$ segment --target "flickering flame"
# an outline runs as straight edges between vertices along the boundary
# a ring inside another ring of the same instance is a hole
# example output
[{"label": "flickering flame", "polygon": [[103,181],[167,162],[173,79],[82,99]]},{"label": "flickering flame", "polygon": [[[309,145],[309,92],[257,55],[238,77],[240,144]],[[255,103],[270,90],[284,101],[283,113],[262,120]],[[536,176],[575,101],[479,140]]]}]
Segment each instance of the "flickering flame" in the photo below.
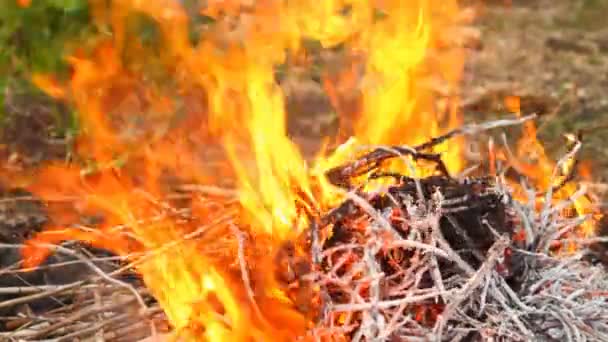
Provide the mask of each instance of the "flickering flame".
[{"label": "flickering flame", "polygon": [[[529,121],[524,124],[524,134],[518,142],[515,158],[508,158],[510,163],[517,171],[525,176],[531,181],[535,188],[551,194],[549,200],[553,203],[566,200],[571,200],[578,216],[590,216],[590,219],[584,221],[581,225],[581,229],[576,232],[580,237],[587,238],[592,236],[595,231],[595,224],[601,215],[588,196],[576,196],[580,188],[574,183],[568,177],[577,171],[575,155],[572,150],[578,142],[577,138],[570,134],[565,135],[566,141],[571,150],[564,160],[562,164],[558,164],[549,157],[537,137],[537,128],[534,122]],[[505,97],[505,105],[510,111],[520,115],[520,99],[516,96]],[[538,197],[538,205],[545,205],[546,196]],[[516,192],[523,190],[515,183]],[[526,197],[520,191],[516,196]],[[521,160],[528,158],[528,162]]]},{"label": "flickering flame", "polygon": [[[450,33],[463,17],[455,0],[362,0],[286,1],[274,0],[208,1],[199,13],[215,21],[194,42],[191,38],[192,19],[182,2],[174,0],[91,1],[93,19],[100,27],[111,26],[112,38],[103,37],[67,58],[74,72],[68,81],[55,80],[51,75],[35,75],[34,82],[51,96],[73,104],[84,130],[76,145],[82,166],[55,164],[42,168],[29,188],[48,202],[60,197],[76,198],[74,206],[49,205],[53,223],[23,250],[27,266],[35,266],[49,254],[39,243],[56,243],[70,239],[83,240],[129,258],[167,314],[176,331],[188,340],[291,340],[304,335],[308,318],[297,310],[273,274],[275,266],[271,257],[283,241],[297,238],[307,226],[309,216],[336,203],[341,195],[324,178],[322,173],[376,144],[417,144],[462,124],[457,92],[465,54],[462,46],[450,43]],[[322,152],[311,166],[287,134],[284,97],[275,77],[275,70],[290,56],[302,56],[302,40],[318,40],[325,49],[342,45],[343,69],[324,75],[323,85],[344,122],[354,122],[351,133],[344,127],[343,135],[353,135],[332,152]],[[194,197],[189,204],[194,221],[184,221],[167,214],[165,198],[171,193],[166,184],[173,177],[184,183],[215,184],[226,179],[236,178],[240,207],[217,199]],[[232,233],[234,221],[253,241],[254,254],[247,257],[255,285],[255,297],[250,299],[237,266],[238,244]],[[148,48],[128,29],[136,13],[153,19],[161,36],[161,49]],[[434,151],[443,153],[449,171],[458,172],[464,167],[461,139],[438,145]],[[522,164],[522,170],[543,187],[555,164],[543,155],[540,165],[529,170]],[[75,225],[82,215],[103,215],[103,223],[89,230]],[[230,167],[212,170],[210,153],[220,148]],[[409,172],[407,166],[397,161],[383,167]],[[434,86],[441,83],[445,98],[438,102]],[[566,198],[575,191],[569,185],[561,190]],[[536,141],[533,130],[526,135]],[[588,203],[577,202],[577,207],[586,207]]]}]

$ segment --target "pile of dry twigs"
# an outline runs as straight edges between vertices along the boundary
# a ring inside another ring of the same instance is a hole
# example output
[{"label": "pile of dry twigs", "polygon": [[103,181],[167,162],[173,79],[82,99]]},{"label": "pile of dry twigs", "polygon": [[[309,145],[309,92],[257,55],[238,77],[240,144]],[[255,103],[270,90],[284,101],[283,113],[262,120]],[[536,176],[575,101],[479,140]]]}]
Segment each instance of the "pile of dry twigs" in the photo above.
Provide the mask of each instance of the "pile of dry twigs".
[{"label": "pile of dry twigs", "polygon": [[[475,135],[494,128],[517,125],[532,117],[466,126],[416,147],[398,146],[372,148],[349,163],[330,170],[326,177],[344,192],[344,202],[314,218],[304,237],[310,254],[298,261],[300,273],[285,278],[298,283],[299,293],[310,294],[295,301],[302,301],[316,324],[308,333],[317,338],[339,335],[355,340],[384,341],[474,341],[485,340],[518,341],[536,340],[575,341],[608,340],[608,284],[605,266],[588,259],[589,250],[601,251],[604,242],[601,237],[578,241],[572,233],[588,218],[563,214],[578,196],[584,196],[584,189],[558,203],[548,200],[540,207],[538,197],[551,198],[555,188],[542,193],[526,187],[529,200],[514,200],[512,185],[503,171],[495,175],[457,176],[449,174],[439,155],[429,152],[431,148],[458,135]],[[1,339],[69,341],[88,338],[112,341],[134,341],[167,329],[162,311],[140,280],[119,278],[130,270],[114,262],[117,257],[89,255],[71,245],[56,246],[55,253],[70,256],[69,260],[59,259],[40,267],[58,267],[78,263],[91,270],[87,277],[58,285],[0,286]],[[400,157],[407,163],[423,160],[436,166],[436,174],[425,178],[385,172],[383,162]],[[575,242],[579,249],[572,253],[557,253],[555,245]],[[381,191],[364,190],[365,183],[391,179]],[[4,267],[0,276],[19,277],[19,267]],[[578,142],[556,167],[571,159],[580,146]],[[33,312],[31,307],[42,300],[45,310]],[[6,243],[0,248],[10,250],[18,249],[20,245]],[[100,261],[115,263],[103,266]]]},{"label": "pile of dry twigs", "polygon": [[[17,262],[14,266],[5,267],[0,275],[1,282],[19,285],[0,287],[0,325],[0,340],[15,341],[40,341],[44,340],[63,341],[85,340],[89,338],[106,341],[135,341],[155,333],[160,330],[166,330],[166,319],[161,309],[140,281],[129,276],[129,268],[119,266],[116,262],[119,258],[112,256],[87,253],[87,249],[77,244],[69,243],[55,247],[55,255],[34,270],[19,269]],[[16,250],[22,246],[14,244],[1,244],[3,250]],[[42,279],[36,278],[42,275]]]},{"label": "pile of dry twigs", "polygon": [[[601,249],[603,238],[577,239],[575,231],[590,217],[566,215],[564,209],[573,208],[573,201],[584,194],[584,188],[563,201],[551,201],[552,195],[574,177],[568,174],[553,188],[541,193],[526,187],[529,201],[515,200],[505,173],[490,177],[451,177],[438,156],[424,150],[457,134],[470,134],[499,125],[510,125],[514,120],[465,127],[417,147],[378,147],[349,164],[329,171],[329,180],[345,188],[347,199],[338,207],[320,217],[310,230],[313,272],[303,277],[314,288],[319,288],[316,327],[310,332],[320,338],[336,334],[349,336],[352,340],[383,341],[608,341],[608,285],[605,267],[589,261],[589,246]],[[427,159],[437,164],[438,175],[422,179],[381,172],[380,165],[390,158]],[[381,191],[367,192],[349,180],[363,174],[373,179],[387,176],[396,180]],[[576,141],[556,168],[573,159],[581,143]],[[577,250],[569,254],[555,249],[566,244],[575,244]],[[539,209],[540,197],[547,199]]]}]

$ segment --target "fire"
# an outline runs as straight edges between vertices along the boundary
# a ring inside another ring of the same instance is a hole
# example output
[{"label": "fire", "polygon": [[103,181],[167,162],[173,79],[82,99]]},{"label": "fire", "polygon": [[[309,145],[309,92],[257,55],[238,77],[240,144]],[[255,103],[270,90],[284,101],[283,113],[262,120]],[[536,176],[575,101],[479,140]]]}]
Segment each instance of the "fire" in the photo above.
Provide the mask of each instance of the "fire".
[{"label": "fire", "polygon": [[[464,48],[449,36],[465,17],[455,0],[436,0],[208,1],[199,14],[215,21],[196,42],[191,40],[191,16],[179,0],[124,1],[91,1],[92,20],[98,25],[111,27],[112,37],[105,36],[67,58],[74,72],[69,80],[58,80],[49,75],[35,75],[33,81],[49,95],[71,103],[77,111],[84,131],[77,143],[78,163],[48,165],[37,172],[28,189],[48,201],[53,223],[23,250],[27,266],[35,266],[50,252],[39,244],[52,244],[71,239],[82,240],[117,253],[133,263],[166,312],[178,335],[191,340],[291,340],[304,335],[309,319],[294,307],[294,301],[273,274],[275,263],[272,257],[284,241],[298,239],[316,212],[329,207],[341,198],[341,193],[326,183],[323,172],[376,144],[417,144],[460,125],[458,86],[464,60]],[[352,137],[331,152],[323,151],[311,166],[287,134],[284,96],[275,78],[275,70],[293,56],[303,56],[303,39],[318,40],[325,49],[341,47],[344,58],[343,70],[324,74],[323,85],[340,117],[353,122]],[[181,183],[215,184],[228,178],[236,178],[239,206],[221,199],[194,196],[188,204],[192,221],[168,214],[165,198],[173,191],[166,185],[172,178]],[[153,19],[163,42],[159,51],[145,46],[128,27],[134,13]],[[247,256],[255,294],[250,298],[238,266],[239,244],[233,233],[235,221],[251,241]],[[437,146],[452,173],[461,171],[464,164],[461,142]],[[521,171],[545,187],[555,164],[544,157],[538,168]],[[103,215],[104,222],[87,230],[75,224],[84,215]],[[230,167],[211,170],[209,154],[219,149]],[[75,198],[73,206],[53,204],[55,198]],[[441,83],[445,99],[437,101],[435,84]],[[576,189],[569,185],[561,189],[562,197],[570,196]],[[582,210],[590,205],[578,199],[576,208]],[[397,162],[385,168],[407,168]]]},{"label": "fire", "polygon": [[[578,138],[570,134],[565,135],[567,144],[570,148],[570,155],[560,164],[556,164],[547,154],[543,146],[537,139],[537,128],[534,122],[525,122],[523,137],[518,141],[516,155],[508,159],[510,164],[519,172],[528,178],[537,189],[541,189],[551,194],[549,201],[554,202],[566,200],[571,200],[578,215],[583,216],[591,216],[590,220],[585,220],[581,225],[581,230],[577,232],[583,238],[590,237],[594,234],[595,224],[601,215],[594,207],[592,200],[586,196],[575,195],[579,190],[575,183],[570,182],[569,176],[576,172],[576,165],[577,161],[574,155],[578,147]],[[515,96],[505,97],[505,104],[509,110],[521,115],[519,98]],[[526,196],[518,185],[514,185],[518,195],[522,197]],[[543,205],[546,200],[546,196],[538,198],[538,204]],[[521,159],[528,159],[527,163]]]}]

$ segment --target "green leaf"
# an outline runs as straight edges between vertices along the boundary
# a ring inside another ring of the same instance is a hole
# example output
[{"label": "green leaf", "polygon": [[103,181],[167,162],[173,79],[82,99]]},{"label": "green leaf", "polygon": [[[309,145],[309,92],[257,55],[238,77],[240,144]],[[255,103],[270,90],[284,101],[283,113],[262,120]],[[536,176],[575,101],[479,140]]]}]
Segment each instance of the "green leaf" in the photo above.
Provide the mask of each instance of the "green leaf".
[{"label": "green leaf", "polygon": [[47,0],[50,6],[60,9],[67,12],[72,11],[78,11],[83,9],[87,7],[87,2],[82,0]]}]

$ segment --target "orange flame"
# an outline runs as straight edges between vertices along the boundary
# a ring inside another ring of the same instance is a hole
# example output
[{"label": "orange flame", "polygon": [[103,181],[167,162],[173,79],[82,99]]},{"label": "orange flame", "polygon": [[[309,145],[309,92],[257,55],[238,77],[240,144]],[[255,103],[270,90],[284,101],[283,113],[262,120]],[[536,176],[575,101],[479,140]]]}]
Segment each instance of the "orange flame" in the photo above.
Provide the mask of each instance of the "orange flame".
[{"label": "orange flame", "polygon": [[[111,26],[112,38],[100,37],[90,52],[86,47],[67,58],[74,72],[66,83],[47,75],[34,75],[34,83],[55,98],[70,102],[77,110],[84,131],[76,145],[81,166],[53,164],[41,169],[29,189],[51,203],[61,197],[76,198],[71,206],[49,205],[53,223],[23,250],[27,266],[35,266],[50,253],[40,243],[51,244],[74,238],[108,249],[131,260],[167,314],[176,331],[188,340],[292,340],[305,335],[307,316],[298,312],[273,274],[274,262],[271,257],[283,241],[296,238],[306,227],[308,218],[303,212],[330,207],[341,196],[323,179],[322,172],[352,157],[353,153],[373,144],[416,144],[463,123],[457,93],[465,52],[450,35],[463,17],[456,0],[353,0],[297,1],[261,0],[207,1],[200,13],[216,22],[203,29],[199,40],[190,39],[194,24],[179,0],[127,1],[90,1],[94,23]],[[329,155],[322,154],[311,167],[287,134],[284,97],[275,79],[275,69],[293,55],[302,55],[304,38],[319,41],[324,48],[341,49],[346,64],[342,71],[325,73],[323,85],[344,122],[354,121],[352,137]],[[165,199],[172,191],[168,181],[174,177],[182,183],[215,183],[234,177],[237,181],[240,207],[198,196],[189,203],[195,223],[181,221],[167,214]],[[247,235],[253,239],[255,254],[247,257],[255,282],[255,298],[250,298],[234,265],[239,250],[225,215],[233,215]],[[152,18],[161,36],[161,49],[146,47],[129,28],[134,13]],[[442,152],[451,172],[464,168],[461,139],[437,146],[436,152]],[[554,164],[545,159],[531,171],[522,164],[522,171],[543,186]],[[81,216],[102,214],[105,222],[89,230],[75,225]],[[230,167],[210,168],[218,147]],[[437,89],[441,88],[445,99],[437,101]],[[408,170],[397,162],[392,167]],[[570,196],[572,188],[562,189]],[[527,136],[535,137],[531,127]]]},{"label": "orange flame", "polygon": [[[518,172],[527,177],[536,188],[551,195],[549,199],[552,203],[567,200],[572,201],[577,216],[582,217],[586,216],[590,217],[581,224],[581,228],[576,232],[580,237],[587,238],[592,236],[595,232],[596,223],[602,216],[598,209],[594,207],[593,201],[586,195],[574,197],[580,188],[568,178],[576,172],[576,157],[572,155],[563,160],[561,164],[555,163],[547,154],[545,149],[537,138],[537,128],[534,122],[529,121],[524,124],[524,133],[517,143],[516,155],[508,158],[510,163]],[[520,99],[516,96],[505,97],[505,104],[508,109],[521,116],[520,107]],[[565,135],[568,145],[576,146],[578,140],[574,135]],[[519,184],[514,184],[517,196],[525,200],[527,195],[523,194]],[[538,206],[545,205],[546,196],[538,197]]]}]

